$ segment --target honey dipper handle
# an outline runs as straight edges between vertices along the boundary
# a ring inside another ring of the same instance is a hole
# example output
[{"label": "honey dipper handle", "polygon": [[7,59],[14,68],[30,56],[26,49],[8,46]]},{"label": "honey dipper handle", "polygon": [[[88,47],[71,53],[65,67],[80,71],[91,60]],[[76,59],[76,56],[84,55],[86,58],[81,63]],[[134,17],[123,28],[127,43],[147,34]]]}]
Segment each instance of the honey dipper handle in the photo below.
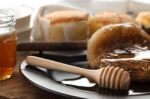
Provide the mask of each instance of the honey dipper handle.
[{"label": "honey dipper handle", "polygon": [[27,56],[26,60],[27,64],[28,64],[32,66],[45,68],[55,70],[68,72],[83,75],[81,76],[85,76],[88,77],[86,76],[90,77],[87,75],[94,74],[89,71],[91,70],[81,68],[66,64],[54,61],[47,59],[41,58],[34,56]]}]

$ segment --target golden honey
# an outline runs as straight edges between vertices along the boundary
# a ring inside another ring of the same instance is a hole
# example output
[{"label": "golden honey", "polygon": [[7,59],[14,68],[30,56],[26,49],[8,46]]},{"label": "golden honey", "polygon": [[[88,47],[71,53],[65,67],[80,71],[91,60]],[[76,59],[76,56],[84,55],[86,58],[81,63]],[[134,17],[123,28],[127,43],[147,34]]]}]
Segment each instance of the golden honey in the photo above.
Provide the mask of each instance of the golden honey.
[{"label": "golden honey", "polygon": [[14,25],[15,27],[15,23],[13,15],[10,15],[10,12],[7,10],[0,10],[0,80],[4,80],[10,78],[13,72],[13,70],[16,64],[16,45],[17,37],[16,35]]}]

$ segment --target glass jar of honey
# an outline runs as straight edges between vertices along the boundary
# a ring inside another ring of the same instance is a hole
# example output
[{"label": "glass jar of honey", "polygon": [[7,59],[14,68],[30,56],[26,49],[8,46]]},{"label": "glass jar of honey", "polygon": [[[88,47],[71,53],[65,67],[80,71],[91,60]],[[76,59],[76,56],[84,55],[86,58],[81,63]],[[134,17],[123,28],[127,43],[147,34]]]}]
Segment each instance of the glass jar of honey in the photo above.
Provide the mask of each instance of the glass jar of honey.
[{"label": "glass jar of honey", "polygon": [[12,10],[8,9],[0,9],[0,80],[4,80],[10,78],[12,76],[14,67],[15,67],[16,63],[16,48],[17,38],[15,30],[15,23],[14,14]]}]

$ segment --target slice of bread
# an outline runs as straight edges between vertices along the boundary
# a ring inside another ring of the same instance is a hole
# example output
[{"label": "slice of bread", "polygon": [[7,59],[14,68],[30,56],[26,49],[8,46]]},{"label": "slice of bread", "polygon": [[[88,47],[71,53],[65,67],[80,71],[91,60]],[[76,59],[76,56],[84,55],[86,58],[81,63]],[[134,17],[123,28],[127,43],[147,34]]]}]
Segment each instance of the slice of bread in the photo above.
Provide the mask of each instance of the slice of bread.
[{"label": "slice of bread", "polygon": [[99,68],[109,65],[116,66],[123,68],[129,72],[131,76],[131,80],[134,81],[150,81],[150,36],[146,33],[136,26],[132,24],[112,24],[114,25],[109,25],[105,27],[104,27],[93,34],[88,43],[87,56],[88,61],[92,69]]}]

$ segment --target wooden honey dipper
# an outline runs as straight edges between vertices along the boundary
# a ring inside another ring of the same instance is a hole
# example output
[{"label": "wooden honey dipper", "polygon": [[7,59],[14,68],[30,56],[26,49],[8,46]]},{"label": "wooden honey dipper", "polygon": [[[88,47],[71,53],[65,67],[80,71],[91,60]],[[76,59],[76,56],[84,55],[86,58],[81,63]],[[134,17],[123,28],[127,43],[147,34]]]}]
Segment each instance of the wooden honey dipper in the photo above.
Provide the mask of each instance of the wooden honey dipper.
[{"label": "wooden honey dipper", "polygon": [[32,66],[45,68],[54,70],[63,71],[71,73],[79,74],[86,77],[91,79],[93,80],[101,87],[112,89],[119,90],[124,90],[128,89],[130,82],[130,77],[128,72],[118,67],[110,66],[99,68],[101,69],[93,70],[81,68],[74,66],[58,62],[42,58],[41,58],[34,56],[27,56],[26,60],[27,64],[28,64]]}]

